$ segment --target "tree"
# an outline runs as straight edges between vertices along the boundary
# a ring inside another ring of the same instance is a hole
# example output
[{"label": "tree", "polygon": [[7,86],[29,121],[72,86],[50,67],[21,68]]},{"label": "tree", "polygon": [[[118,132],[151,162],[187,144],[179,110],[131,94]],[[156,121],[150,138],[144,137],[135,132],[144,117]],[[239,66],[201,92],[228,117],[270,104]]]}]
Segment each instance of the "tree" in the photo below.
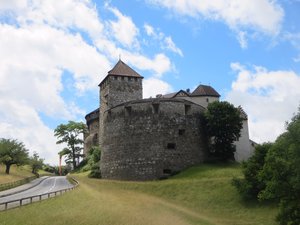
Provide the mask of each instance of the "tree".
[{"label": "tree", "polygon": [[280,210],[277,219],[281,225],[296,225],[300,224],[300,107],[298,113],[298,114],[293,117],[290,123],[287,124],[287,131],[278,138],[268,153],[266,159],[263,170],[261,174],[261,179],[266,181],[266,188],[259,193],[259,198],[262,200],[268,200],[272,199],[279,200],[280,204],[279,205]]},{"label": "tree", "polygon": [[233,160],[234,158],[235,147],[233,144],[234,141],[238,140],[242,126],[242,119],[240,111],[231,104],[227,102],[219,102],[217,101],[209,104],[206,111],[204,115],[206,119],[207,134],[211,141],[209,152],[212,156],[222,161]]},{"label": "tree", "polygon": [[255,148],[254,154],[246,161],[245,160],[242,164],[242,168],[244,176],[244,179],[238,178],[233,179],[233,183],[237,188],[242,197],[247,200],[250,199],[257,199],[259,193],[266,188],[265,180],[261,179],[260,173],[261,175],[265,163],[265,159],[267,154],[269,150],[272,146],[272,143],[263,143],[265,144],[257,145]]},{"label": "tree", "polygon": [[300,225],[300,107],[298,113],[298,114],[293,117],[290,123],[287,123],[287,128],[286,132],[279,136],[275,142],[276,143],[261,146],[261,148],[257,149],[254,156],[250,158],[246,165],[248,165],[247,170],[244,170],[244,174],[245,178],[244,183],[247,190],[252,192],[252,198],[253,197],[262,201],[269,200],[279,202],[279,214],[277,215],[277,219],[281,225]]},{"label": "tree", "polygon": [[44,160],[39,157],[38,153],[34,152],[32,157],[30,157],[29,161],[30,167],[31,165],[32,172],[33,174],[38,175],[38,170],[42,169],[43,168]]},{"label": "tree", "polygon": [[17,165],[21,165],[25,164],[28,160],[28,151],[25,147],[23,143],[16,140],[10,139],[6,139],[2,138],[1,140],[0,138],[0,162],[6,165],[6,174],[9,174],[11,165],[15,164]]},{"label": "tree", "polygon": [[76,160],[80,160],[78,159],[83,156],[81,152],[83,148],[82,146],[84,142],[82,138],[83,138],[83,134],[86,130],[86,126],[84,123],[80,122],[69,121],[68,124],[61,124],[54,130],[54,134],[58,139],[57,144],[65,143],[68,146],[65,148],[69,150],[67,161],[73,164],[73,169],[75,169],[77,165],[77,164]]},{"label": "tree", "polygon": [[61,177],[62,173],[62,164],[61,160],[62,162],[62,157],[65,155],[67,155],[71,153],[71,151],[67,148],[65,148],[58,153],[59,157],[59,174]]}]

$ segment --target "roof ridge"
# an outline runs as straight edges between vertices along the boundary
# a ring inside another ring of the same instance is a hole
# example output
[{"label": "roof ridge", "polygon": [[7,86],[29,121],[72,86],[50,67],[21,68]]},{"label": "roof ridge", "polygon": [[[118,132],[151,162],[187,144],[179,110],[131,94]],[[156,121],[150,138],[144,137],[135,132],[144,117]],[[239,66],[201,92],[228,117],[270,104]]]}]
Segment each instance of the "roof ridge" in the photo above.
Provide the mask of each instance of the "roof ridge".
[{"label": "roof ridge", "polygon": [[123,76],[138,77],[142,78],[142,76],[125,63],[120,59],[119,60],[113,68],[109,71],[108,70],[108,75],[116,75]]}]

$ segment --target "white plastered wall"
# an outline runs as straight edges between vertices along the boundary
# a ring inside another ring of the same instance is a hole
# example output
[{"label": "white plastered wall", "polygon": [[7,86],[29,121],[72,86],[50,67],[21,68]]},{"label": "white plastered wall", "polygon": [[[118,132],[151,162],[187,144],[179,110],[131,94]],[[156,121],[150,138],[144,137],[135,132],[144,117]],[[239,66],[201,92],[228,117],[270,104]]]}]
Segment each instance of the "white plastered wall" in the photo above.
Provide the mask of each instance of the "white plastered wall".
[{"label": "white plastered wall", "polygon": [[241,162],[248,159],[252,154],[253,150],[253,148],[251,145],[249,138],[248,124],[248,120],[243,120],[243,126],[241,132],[241,136],[238,141],[237,141],[234,143],[236,147],[235,158],[235,159],[237,162]]}]

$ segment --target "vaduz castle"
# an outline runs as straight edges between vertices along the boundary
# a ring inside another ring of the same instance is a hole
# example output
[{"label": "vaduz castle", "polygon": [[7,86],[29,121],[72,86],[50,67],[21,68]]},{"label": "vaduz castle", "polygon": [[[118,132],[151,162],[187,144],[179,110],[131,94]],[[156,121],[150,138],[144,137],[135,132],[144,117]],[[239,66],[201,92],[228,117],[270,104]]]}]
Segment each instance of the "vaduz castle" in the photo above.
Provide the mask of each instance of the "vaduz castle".
[{"label": "vaduz castle", "polygon": [[[101,160],[100,165],[102,177],[107,179],[128,180],[150,180],[164,178],[191,166],[199,164],[205,160],[207,149],[202,122],[203,118],[203,113],[210,102],[218,101],[220,96],[211,86],[199,85],[193,92],[181,90],[175,93],[163,95],[157,95],[156,98],[143,99],[142,92],[142,83],[143,77],[119,59],[117,64],[108,73],[99,85],[100,89],[100,107],[85,116],[89,132],[85,136],[85,143],[84,150],[86,154],[92,145],[100,145],[101,151]],[[236,143],[235,160],[240,161],[248,158],[253,150],[249,139],[247,114],[240,108],[244,121],[240,139]]]}]

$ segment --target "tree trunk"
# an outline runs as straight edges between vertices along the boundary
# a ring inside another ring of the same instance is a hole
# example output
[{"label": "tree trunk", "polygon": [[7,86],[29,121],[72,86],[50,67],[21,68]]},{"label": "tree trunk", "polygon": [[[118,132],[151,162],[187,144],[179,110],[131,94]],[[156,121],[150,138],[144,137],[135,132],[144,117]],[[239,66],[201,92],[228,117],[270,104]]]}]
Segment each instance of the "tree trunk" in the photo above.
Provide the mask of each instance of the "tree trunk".
[{"label": "tree trunk", "polygon": [[10,170],[11,164],[6,164],[6,172],[5,170],[6,174],[9,174]]},{"label": "tree trunk", "polygon": [[76,155],[74,147],[72,147],[72,154],[73,152],[72,156],[73,170],[77,169],[76,168]]}]

